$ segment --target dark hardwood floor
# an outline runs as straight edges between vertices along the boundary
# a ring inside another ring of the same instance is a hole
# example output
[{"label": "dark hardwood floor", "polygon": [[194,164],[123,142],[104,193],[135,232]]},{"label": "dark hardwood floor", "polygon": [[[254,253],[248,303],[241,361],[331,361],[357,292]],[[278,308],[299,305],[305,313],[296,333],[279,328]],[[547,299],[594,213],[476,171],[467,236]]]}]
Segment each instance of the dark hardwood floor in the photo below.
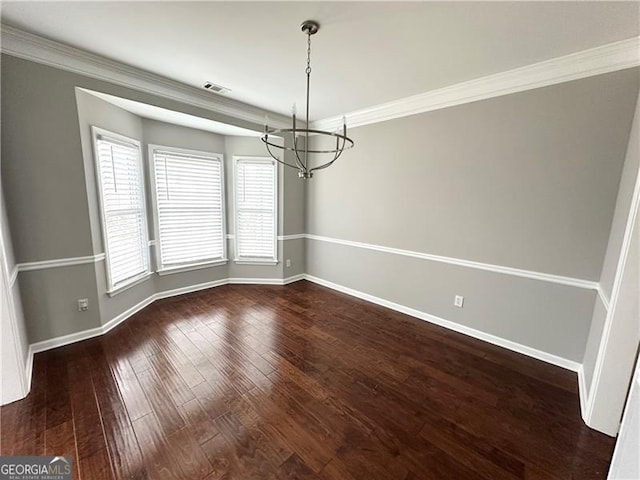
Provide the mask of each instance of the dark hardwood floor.
[{"label": "dark hardwood floor", "polygon": [[586,427],[581,420],[575,374],[544,363],[303,281],[287,286],[228,286],[156,302],[106,335],[36,355],[31,395],[1,409],[1,455],[66,454],[74,456],[74,478],[89,480],[106,478],[271,479],[373,480],[378,479],[578,479],[605,478],[615,441]]}]

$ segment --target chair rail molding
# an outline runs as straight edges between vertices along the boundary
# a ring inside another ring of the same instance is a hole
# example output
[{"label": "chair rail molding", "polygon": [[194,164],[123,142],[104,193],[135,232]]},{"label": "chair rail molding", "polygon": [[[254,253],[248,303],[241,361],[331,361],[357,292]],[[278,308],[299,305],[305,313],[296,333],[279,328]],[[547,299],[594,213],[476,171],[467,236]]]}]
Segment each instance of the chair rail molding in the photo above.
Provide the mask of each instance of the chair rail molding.
[{"label": "chair rail molding", "polygon": [[80,265],[96,263],[105,259],[105,253],[99,253],[101,254],[78,257],[73,257],[40,261],[26,262],[17,264],[16,267],[17,272],[22,272],[39,270]]},{"label": "chair rail molding", "polygon": [[410,257],[454,265],[461,266],[537,280],[598,291],[600,287],[598,282],[576,278],[557,275],[480,262],[413,251],[377,245],[310,234],[306,234],[307,239],[331,243]]},{"label": "chair rail molding", "polygon": [[136,90],[151,93],[162,97],[261,125],[263,124],[265,114],[269,114],[271,124],[277,128],[286,128],[290,121],[282,115],[272,112],[228,98],[202,91],[198,88],[131,66],[58,42],[19,29],[12,26],[1,24],[1,51],[6,54],[130,88]]},{"label": "chair rail molding", "polygon": [[[594,281],[510,267],[426,253],[378,245],[311,234],[302,233],[278,236],[277,241],[284,241],[306,239],[331,243],[421,259],[509,275],[592,290],[597,292],[608,311],[609,305],[606,295],[599,283]],[[32,271],[45,269],[97,263],[105,259],[105,253],[101,253],[91,256],[76,257],[20,263],[16,267],[16,272]],[[228,234],[227,239],[233,239],[234,235]],[[150,240],[149,245],[155,244],[156,240]]]},{"label": "chair rail molding", "polygon": [[[345,114],[350,128],[371,124],[458,105],[561,83],[638,66],[640,62],[640,36],[627,39],[562,56],[510,70],[471,80],[354,111]],[[311,128],[331,131],[342,126],[342,115],[327,118],[311,123]]]}]

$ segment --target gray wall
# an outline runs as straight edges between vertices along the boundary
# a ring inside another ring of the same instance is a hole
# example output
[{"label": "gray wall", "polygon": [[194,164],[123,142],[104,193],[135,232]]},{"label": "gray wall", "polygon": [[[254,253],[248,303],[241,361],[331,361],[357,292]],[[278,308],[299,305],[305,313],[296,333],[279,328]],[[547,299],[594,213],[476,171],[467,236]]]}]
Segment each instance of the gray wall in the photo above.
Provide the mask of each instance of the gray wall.
[{"label": "gray wall", "polygon": [[[227,204],[227,222],[229,234],[235,234],[234,215],[234,171],[233,156],[258,156],[263,157],[268,156],[262,142],[257,137],[244,137],[228,136],[226,140],[226,153],[225,157]],[[234,263],[235,256],[235,240],[230,238],[229,245],[229,277],[234,278],[250,278],[254,277],[275,278],[282,278],[283,271],[282,264],[282,242],[278,241],[278,258],[281,262],[274,266],[260,265],[243,265]],[[278,172],[278,202],[279,220],[277,230],[279,236],[283,230],[284,209],[283,194],[283,172],[279,165]]]},{"label": "gray wall", "polygon": [[[344,154],[334,166],[319,173],[307,186],[307,233],[589,280],[598,281],[609,234],[638,88],[638,70],[632,69],[352,129],[356,148]],[[593,291],[377,252],[316,241],[308,241],[307,270],[312,275],[436,315],[577,362],[582,361],[596,295]],[[465,295],[464,309],[453,309],[453,294]]]},{"label": "gray wall", "polygon": [[[588,331],[588,321],[592,312],[594,295],[591,291],[534,280],[401,256],[311,240],[307,246],[307,272],[314,276],[487,333],[577,362],[581,362]],[[452,306],[455,294],[464,294],[464,309]]]},{"label": "gray wall", "polygon": [[[278,198],[279,222],[277,231],[279,236],[283,236],[304,233],[304,191],[305,183],[298,178],[296,170],[278,164]],[[231,262],[229,266],[229,277],[234,278],[277,278],[282,277],[286,278],[304,273],[304,239],[278,240],[278,265],[270,267],[265,266],[241,265]],[[233,156],[249,156],[268,157],[264,145],[258,137],[246,137],[226,136],[226,147],[227,192],[229,192],[227,204],[228,232],[234,235],[233,200]],[[234,242],[233,238],[229,243],[230,258],[235,258]],[[291,260],[291,267],[286,267],[286,259]],[[286,160],[291,163],[290,154],[286,152]]]},{"label": "gray wall", "polygon": [[[94,126],[138,140],[142,140],[143,134],[142,121],[139,117],[81,90],[77,88],[76,95],[77,113],[81,144],[87,196],[85,202],[89,208],[89,224],[91,231],[93,254],[100,254],[104,252],[95,167],[93,141],[91,127]],[[76,317],[80,322],[66,327],[71,331],[82,331],[86,322],[85,317],[96,315],[99,323],[103,324],[132,306],[142,301],[155,291],[151,278],[114,297],[108,297],[104,262],[99,262],[89,268],[70,267],[57,272],[64,285],[66,277],[78,279],[80,275],[88,276],[80,281],[81,285],[94,284],[97,303],[90,300],[90,310],[86,312],[75,312],[71,318]],[[59,308],[55,310],[48,304],[44,310],[51,316],[48,325],[40,321],[32,323],[40,328],[61,324],[62,318],[70,318],[67,313],[68,308],[66,303],[59,303]],[[55,296],[72,303],[73,295],[78,293],[77,289],[59,291],[51,284]],[[36,271],[32,276],[46,283],[49,271]],[[51,332],[39,333],[39,337],[50,338],[57,336]],[[24,291],[30,292],[31,287],[27,286]]]},{"label": "gray wall", "polygon": [[[211,132],[178,126],[168,123],[146,119],[142,119],[143,131],[143,155],[148,181],[150,177],[148,154],[148,146],[151,144],[196,150],[222,154],[225,154],[225,137]],[[162,292],[223,279],[228,277],[228,265],[222,265],[202,269],[184,272],[179,272],[163,275],[154,275],[155,292]],[[155,239],[155,227],[152,209],[153,205],[151,193],[151,185],[147,182],[147,198],[149,233],[151,239]],[[154,269],[158,266],[155,262],[156,252],[153,248]],[[225,164],[225,176],[229,174]],[[125,300],[124,304],[131,303]]]},{"label": "gray wall", "polygon": [[[96,255],[103,252],[93,162],[90,126],[94,125],[142,140],[144,150],[149,142],[226,153],[224,138],[210,133],[142,119],[81,91],[76,92],[76,87],[97,91],[246,128],[256,129],[260,126],[210,111],[2,54],[2,180],[6,193],[8,222],[15,247],[16,262],[20,263]],[[107,296],[103,261],[98,263],[43,269],[20,273],[18,281],[23,298],[28,341],[32,343],[99,327],[155,293],[228,278],[230,270],[225,266],[160,276],[155,275],[146,281],[112,297]],[[283,232],[304,224],[299,210],[290,213],[292,227],[283,219]],[[77,312],[77,298],[89,298],[89,312]],[[272,270],[265,276],[258,266],[258,271],[244,271],[243,277],[274,277]],[[284,176],[284,187],[292,176]]]},{"label": "gray wall", "polygon": [[[637,68],[354,129],[356,148],[308,182],[298,181],[295,170],[281,170],[281,235],[309,233],[592,280],[600,278],[638,86]],[[137,130],[138,120],[117,114],[105,104],[87,109],[88,99],[76,101],[75,87],[81,87],[248,128],[257,126],[206,110],[2,54],[2,169],[9,221],[18,263],[90,255],[102,252],[101,234],[97,236],[95,196],[85,166],[88,153],[86,127],[92,120],[106,128],[118,116],[118,132]],[[280,264],[272,270],[283,278],[305,272],[578,362],[582,361],[591,326],[595,295],[592,291],[316,241],[290,240],[280,243],[280,259],[292,258],[291,269]],[[154,292],[225,278],[259,276],[265,271],[233,265],[153,278],[111,299],[105,295],[103,264],[99,263],[20,273],[30,343],[99,326]],[[202,132],[181,132],[154,122],[140,121],[143,138],[184,139],[186,135],[202,138]],[[223,153],[265,155],[255,140],[228,138]],[[83,314],[76,312],[75,298],[87,297],[95,308]],[[453,294],[465,294],[465,309],[452,309]]]}]

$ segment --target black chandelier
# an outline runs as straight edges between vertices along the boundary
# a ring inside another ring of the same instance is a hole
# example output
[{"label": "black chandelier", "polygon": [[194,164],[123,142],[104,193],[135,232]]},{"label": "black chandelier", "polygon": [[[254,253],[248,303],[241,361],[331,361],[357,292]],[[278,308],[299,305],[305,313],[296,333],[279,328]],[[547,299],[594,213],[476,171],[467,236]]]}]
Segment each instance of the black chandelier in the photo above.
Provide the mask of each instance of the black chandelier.
[{"label": "black chandelier", "polygon": [[[302,32],[307,35],[307,64],[305,72],[307,77],[306,90],[306,103],[305,128],[297,128],[295,103],[292,110],[292,128],[270,130],[266,121],[262,138],[260,139],[265,143],[268,153],[279,163],[298,170],[299,177],[305,179],[312,178],[314,171],[326,168],[333,164],[340,156],[344,150],[354,147],[354,142],[347,135],[346,119],[343,115],[342,122],[342,132],[331,132],[313,129],[309,129],[309,91],[311,68],[310,64],[311,44],[311,36],[318,32],[320,24],[309,19],[301,24]],[[335,137],[335,148],[323,150],[309,149],[309,136]],[[313,168],[309,168],[309,154],[331,154],[333,158],[327,162]],[[294,152],[295,156],[295,165],[283,161],[272,152],[272,148]],[[269,136],[285,136],[285,143],[288,133],[293,137],[292,146],[278,145],[270,141]],[[299,149],[298,142],[299,137],[304,137],[304,147]]]}]

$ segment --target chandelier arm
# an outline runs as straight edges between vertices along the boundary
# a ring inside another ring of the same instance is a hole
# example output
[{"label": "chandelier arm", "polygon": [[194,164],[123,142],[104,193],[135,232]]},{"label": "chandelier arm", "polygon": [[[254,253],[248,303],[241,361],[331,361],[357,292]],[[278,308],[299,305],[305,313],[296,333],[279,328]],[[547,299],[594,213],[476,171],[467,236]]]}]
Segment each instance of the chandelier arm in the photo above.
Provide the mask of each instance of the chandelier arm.
[{"label": "chandelier arm", "polygon": [[298,154],[297,147],[297,141],[298,139],[296,135],[297,130],[296,123],[296,116],[294,112],[293,117],[292,123],[292,127],[293,147],[292,151],[295,153],[295,160],[297,165],[300,170],[304,171],[305,168]]},{"label": "chandelier arm", "polygon": [[[330,167],[340,156],[344,150],[345,145],[347,142],[347,137],[342,136],[340,137],[336,137],[336,154],[331,161],[317,167],[313,168],[308,171],[312,172],[316,170],[321,170],[324,168]],[[342,147],[339,146],[340,139],[342,139]]]},{"label": "chandelier arm", "polygon": [[[345,145],[343,149],[349,149],[354,147],[354,143],[352,139],[342,134],[313,129],[308,129],[309,134],[317,134],[321,135],[337,137],[345,141]],[[294,129],[279,129],[269,132],[272,134],[280,134],[291,133]],[[269,143],[269,145],[276,148],[290,151],[294,152],[294,148],[278,145],[273,143]],[[316,150],[310,149],[308,153],[335,153],[337,150]],[[296,129],[295,132],[304,132],[306,129]],[[262,136],[262,141],[265,142],[265,135]]]},{"label": "chandelier arm", "polygon": [[330,166],[340,157],[344,150],[345,139],[344,141],[343,139],[343,144],[341,149],[337,151],[333,159],[330,161],[324,164],[314,168],[309,171],[311,172],[326,168]]},{"label": "chandelier arm", "polygon": [[280,163],[288,167],[296,169],[300,169],[298,168],[300,167],[292,165],[281,160],[273,154],[273,153],[270,148],[270,144],[267,142],[265,142],[266,148],[271,157],[279,163]]},{"label": "chandelier arm", "polygon": [[296,162],[300,171],[306,171],[306,166],[305,166],[300,158],[298,150],[297,145],[298,138],[295,137],[295,132],[294,135],[294,143],[293,141],[294,146],[293,151],[295,155]]},{"label": "chandelier arm", "polygon": [[343,151],[339,151],[332,160],[324,164],[314,168],[310,169],[310,172],[314,172],[314,171],[323,169],[327,168],[333,164],[341,155]]}]

